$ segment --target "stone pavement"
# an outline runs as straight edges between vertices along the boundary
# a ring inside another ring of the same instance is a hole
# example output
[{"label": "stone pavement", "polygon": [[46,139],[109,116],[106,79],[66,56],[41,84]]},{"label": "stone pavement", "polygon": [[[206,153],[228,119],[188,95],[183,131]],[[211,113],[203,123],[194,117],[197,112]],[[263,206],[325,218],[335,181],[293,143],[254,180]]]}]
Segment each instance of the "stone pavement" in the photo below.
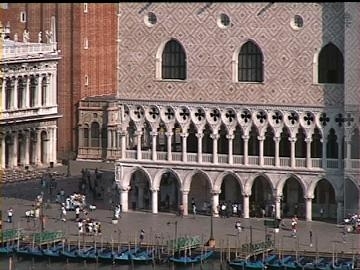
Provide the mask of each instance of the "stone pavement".
[{"label": "stone pavement", "polygon": [[[317,221],[307,222],[299,219],[297,238],[291,237],[290,225],[291,221],[285,218],[286,228],[274,233],[272,229],[265,229],[264,220],[259,218],[241,219],[244,229],[238,238],[235,227],[236,217],[229,218],[213,218],[213,234],[218,248],[237,247],[241,244],[250,242],[250,238],[255,243],[264,241],[266,233],[271,235],[275,242],[276,247],[292,251],[311,251],[345,253],[355,252],[360,255],[360,234],[347,233],[344,240],[343,228],[333,223]],[[90,217],[102,222],[102,236],[85,236],[85,240],[100,242],[119,242],[138,241],[140,229],[145,229],[145,242],[152,243],[165,241],[174,238],[176,229],[178,236],[193,235],[200,235],[205,243],[210,238],[211,224],[211,217],[198,215],[194,217],[190,215],[182,218],[171,213],[163,213],[153,214],[149,212],[133,211],[123,214],[117,225],[111,224],[112,212],[106,203],[98,202],[96,211],[88,213]],[[37,194],[41,193],[40,180],[25,182],[13,183],[1,186],[0,208],[3,214],[3,228],[21,228],[31,231],[40,230],[40,221],[26,223],[25,211],[32,208],[32,204]],[[68,211],[67,216],[67,221],[63,222],[59,220],[60,213],[58,204],[50,203],[49,207],[45,208],[45,230],[61,230],[65,232],[67,238],[71,240],[78,240],[77,224],[74,220],[76,212]],[[57,190],[64,188],[66,194],[70,194],[78,189],[79,176],[72,176],[57,181],[58,183]],[[14,208],[14,220],[12,224],[6,222],[6,210],[10,207]],[[313,233],[313,244],[311,248],[309,234],[310,228]]]}]

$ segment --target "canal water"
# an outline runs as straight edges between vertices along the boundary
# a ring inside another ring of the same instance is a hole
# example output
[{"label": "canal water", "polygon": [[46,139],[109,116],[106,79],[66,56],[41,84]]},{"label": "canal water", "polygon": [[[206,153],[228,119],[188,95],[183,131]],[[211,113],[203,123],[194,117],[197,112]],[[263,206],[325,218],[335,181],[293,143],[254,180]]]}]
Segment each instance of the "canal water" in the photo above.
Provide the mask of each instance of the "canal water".
[{"label": "canal water", "polygon": [[0,256],[0,269],[3,270],[191,270],[218,270],[227,269],[225,261],[221,266],[220,259],[212,259],[202,263],[203,264],[190,264],[185,266],[181,265],[176,265],[173,263],[166,263],[153,265],[151,264],[139,265],[141,264],[131,265],[121,265],[117,264],[113,265],[99,263],[73,262],[65,263],[67,262],[54,262],[45,260],[20,259],[15,256],[11,259],[6,256]]}]

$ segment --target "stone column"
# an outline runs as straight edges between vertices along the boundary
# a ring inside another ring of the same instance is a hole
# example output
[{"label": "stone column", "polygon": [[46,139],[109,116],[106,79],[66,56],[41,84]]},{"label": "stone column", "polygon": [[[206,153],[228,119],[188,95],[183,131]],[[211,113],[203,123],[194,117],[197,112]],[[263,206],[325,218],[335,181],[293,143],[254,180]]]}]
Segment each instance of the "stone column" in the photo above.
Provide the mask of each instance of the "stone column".
[{"label": "stone column", "polygon": [[122,211],[124,212],[128,212],[128,193],[129,189],[125,188],[120,188],[120,200],[122,207]]},{"label": "stone column", "polygon": [[53,157],[52,161],[55,163],[57,163],[57,128],[58,130],[57,126],[54,126],[53,130],[54,146],[55,151],[53,153]]},{"label": "stone column", "polygon": [[158,190],[154,189],[152,191],[152,212],[153,214],[157,214],[158,212]]},{"label": "stone column", "polygon": [[229,164],[233,164],[233,143],[234,135],[232,134],[227,134],[226,137],[228,140],[228,162]]},{"label": "stone column", "polygon": [[290,139],[289,137],[289,140],[291,144],[291,155],[290,159],[292,160],[290,160],[291,164],[291,168],[295,168],[296,164],[295,155],[295,145],[296,139],[295,137],[291,137]]},{"label": "stone column", "polygon": [[275,167],[279,167],[280,166],[280,162],[279,149],[280,137],[274,137],[273,139],[275,143]]},{"label": "stone column", "polygon": [[108,140],[107,145],[107,149],[113,148],[112,147],[112,130],[110,129],[108,129],[107,136],[107,142]]},{"label": "stone column", "polygon": [[123,131],[121,132],[119,132],[121,143],[121,158],[124,159],[126,158],[126,138],[125,134],[127,134]]},{"label": "stone column", "polygon": [[5,151],[6,143],[5,145],[5,140],[6,134],[1,134],[0,138],[1,144],[1,154],[0,152],[1,156],[0,165],[1,168],[5,168],[5,162],[6,158],[5,153],[6,153]]},{"label": "stone column", "polygon": [[249,218],[249,199],[250,195],[248,194],[243,194],[243,217],[245,218]]},{"label": "stone column", "polygon": [[244,165],[248,165],[248,147],[249,135],[243,135],[242,138],[244,142]]},{"label": "stone column", "polygon": [[4,110],[5,112],[6,105],[5,101],[6,97],[6,78],[3,78],[2,81],[1,96],[1,106],[2,110]]},{"label": "stone column", "polygon": [[141,141],[142,131],[137,130],[135,133],[137,141],[137,160],[141,160],[142,158],[141,145]]},{"label": "stone column", "polygon": [[[351,169],[351,166],[350,162],[351,158],[351,138],[345,138],[346,151],[345,162],[345,168],[347,169]],[[340,157],[341,156],[337,157],[340,158]]]},{"label": "stone column", "polygon": [[218,135],[220,134],[211,134],[210,137],[212,138],[213,142],[213,163],[216,164],[218,163],[218,140],[220,136]]},{"label": "stone column", "polygon": [[152,137],[152,160],[155,160],[153,161],[157,160],[157,153],[156,148],[157,144],[156,144],[158,132],[154,131],[151,131],[150,134]]},{"label": "stone column", "polygon": [[258,136],[257,138],[259,141],[259,165],[262,166],[264,165],[264,144],[265,136]]},{"label": "stone column", "polygon": [[36,101],[37,99],[36,104],[37,104],[36,107],[41,107],[42,105],[41,100],[42,102],[42,78],[43,78],[42,76],[38,76],[37,79],[38,80],[37,87],[37,96]]},{"label": "stone column", "polygon": [[182,141],[182,160],[183,162],[187,162],[187,141],[188,133],[181,133]]},{"label": "stone column", "polygon": [[312,139],[310,136],[310,138],[306,138],[305,140],[306,144],[306,167],[310,169],[312,168],[311,150],[311,145]]},{"label": "stone column", "polygon": [[30,77],[28,76],[26,76],[25,85],[25,91],[23,97],[24,98],[23,105],[24,103],[25,108],[29,108],[30,106]]},{"label": "stone column", "polygon": [[[327,168],[327,151],[326,147],[327,143],[327,139],[325,138],[321,138],[320,140],[322,144],[322,168]],[[340,144],[339,147],[340,149]],[[338,159],[341,160],[343,159]]]},{"label": "stone column", "polygon": [[165,133],[167,137],[167,159],[168,161],[172,161],[172,148],[171,150],[172,146],[171,140],[172,138],[173,132],[167,132]]},{"label": "stone column", "polygon": [[57,73],[55,72],[50,74],[52,79],[51,81],[51,85],[50,90],[51,88],[51,94],[50,105],[54,105],[53,106],[57,104]]},{"label": "stone column", "polygon": [[275,196],[275,215],[276,219],[281,219],[281,196]]},{"label": "stone column", "polygon": [[198,138],[198,163],[202,163],[202,143],[203,133],[196,133],[196,137]]},{"label": "stone column", "polygon": [[41,131],[42,130],[38,129],[36,131],[36,148],[35,153],[36,151],[35,156],[35,164],[38,165],[42,163],[41,160],[41,146],[42,142],[41,137]]},{"label": "stone column", "polygon": [[312,201],[313,197],[305,197],[306,209],[306,221],[312,221]]},{"label": "stone column", "polygon": [[212,212],[214,217],[218,217],[219,215],[218,209],[219,201],[219,192],[215,191],[217,192],[212,192]]},{"label": "stone column", "polygon": [[13,85],[12,92],[12,96],[13,94],[12,100],[12,104],[11,108],[16,109],[14,110],[18,109],[18,77],[17,77],[13,80],[12,87]]},{"label": "stone column", "polygon": [[17,160],[18,148],[18,132],[16,131],[12,134],[13,140],[12,150],[11,157],[11,161],[12,167],[17,167],[18,163],[17,162],[18,158]]},{"label": "stone column", "polygon": [[182,202],[184,209],[184,216],[188,215],[188,195],[189,191],[187,191],[183,190],[182,193]]},{"label": "stone column", "polygon": [[26,131],[24,135],[25,140],[25,144],[24,151],[25,149],[24,158],[24,164],[25,166],[30,164],[29,152],[30,150],[30,135],[29,131]]},{"label": "stone column", "polygon": [[[343,145],[340,141],[338,144],[338,168],[343,168],[345,166],[344,161],[342,157],[342,155],[345,145]],[[326,143],[325,146],[323,145],[323,149],[325,147],[325,151],[327,151],[326,148]],[[325,157],[327,160],[326,154],[327,156],[327,152],[325,152]]]}]

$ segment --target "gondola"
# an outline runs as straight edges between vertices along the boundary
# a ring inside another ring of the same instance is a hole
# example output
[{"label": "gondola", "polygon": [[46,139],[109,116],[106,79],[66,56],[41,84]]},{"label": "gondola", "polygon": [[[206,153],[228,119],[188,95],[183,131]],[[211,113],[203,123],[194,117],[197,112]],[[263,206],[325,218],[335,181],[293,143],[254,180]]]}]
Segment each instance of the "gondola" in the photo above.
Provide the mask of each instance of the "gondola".
[{"label": "gondola", "polygon": [[8,255],[12,254],[15,251],[16,245],[8,245],[4,246],[1,246],[0,249],[0,255]]},{"label": "gondola", "polygon": [[37,246],[27,245],[22,245],[16,248],[15,247],[15,251],[19,257],[36,257],[43,258],[43,254],[44,255],[41,247]]},{"label": "gondola", "polygon": [[64,249],[64,245],[61,243],[56,245],[55,245],[42,249],[44,256],[54,259],[61,259],[62,257],[61,251]]},{"label": "gondola", "polygon": [[245,270],[243,269],[252,270],[259,270],[266,269],[267,267],[267,263],[270,262],[276,258],[276,255],[272,255],[268,257],[264,260],[264,261],[256,259],[254,260],[243,259],[237,258],[228,262],[228,265],[233,269],[238,269]]},{"label": "gondola", "polygon": [[169,257],[169,261],[173,262],[177,264],[189,264],[200,263],[207,260],[208,259],[213,256],[214,252],[213,250],[209,250],[201,253],[195,253],[191,255],[177,256],[173,256]]},{"label": "gondola", "polygon": [[154,258],[152,250],[147,250],[139,249],[137,252],[133,253],[129,253],[129,260],[135,263],[136,264],[140,264],[140,263],[144,264],[153,262]]}]

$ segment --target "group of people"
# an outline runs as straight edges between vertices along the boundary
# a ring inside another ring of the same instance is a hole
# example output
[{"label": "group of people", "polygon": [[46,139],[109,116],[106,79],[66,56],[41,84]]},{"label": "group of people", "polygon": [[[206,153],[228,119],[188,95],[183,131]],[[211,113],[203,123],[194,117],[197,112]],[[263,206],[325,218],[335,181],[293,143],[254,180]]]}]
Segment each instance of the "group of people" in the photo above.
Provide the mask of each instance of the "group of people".
[{"label": "group of people", "polygon": [[78,230],[79,234],[83,234],[83,233],[92,235],[92,234],[96,235],[101,234],[102,230],[101,229],[101,222],[95,220],[90,218],[85,218],[87,219],[78,219]]},{"label": "group of people", "polygon": [[234,216],[241,217],[242,215],[242,207],[240,203],[235,203],[237,202],[231,203],[230,201],[228,202],[221,202],[218,206],[218,208],[219,216],[223,218],[229,218],[230,216]]}]

